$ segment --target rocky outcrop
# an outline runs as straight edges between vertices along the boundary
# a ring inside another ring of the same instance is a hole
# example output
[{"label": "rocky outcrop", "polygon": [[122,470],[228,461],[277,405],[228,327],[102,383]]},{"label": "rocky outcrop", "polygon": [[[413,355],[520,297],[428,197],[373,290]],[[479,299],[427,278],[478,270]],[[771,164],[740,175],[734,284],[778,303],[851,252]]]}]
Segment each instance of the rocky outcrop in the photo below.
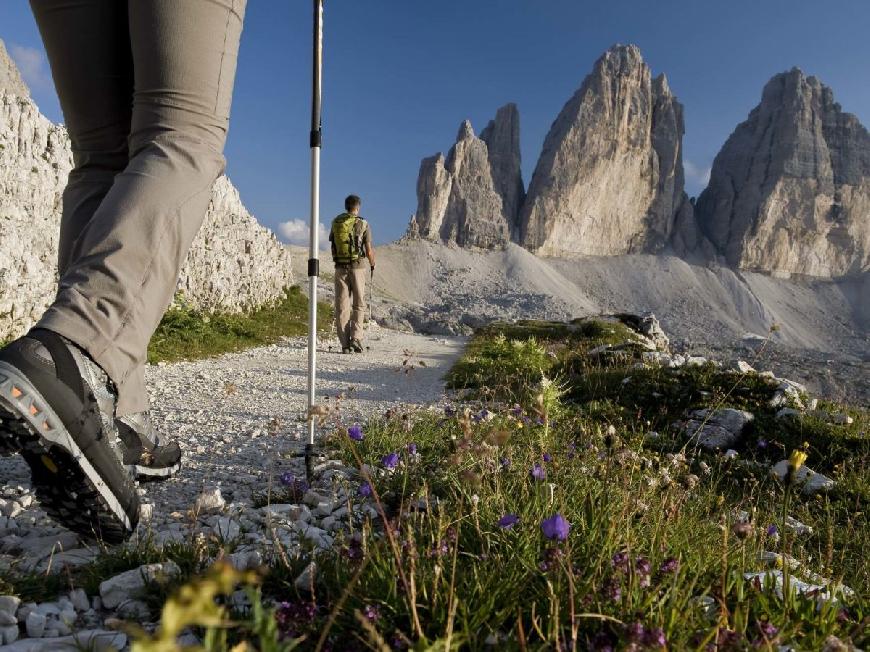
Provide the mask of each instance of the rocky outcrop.
[{"label": "rocky outcrop", "polygon": [[[72,163],[68,134],[63,126],[53,124],[42,115],[30,99],[10,92],[8,88],[0,87],[0,341],[24,332],[34,323],[53,299],[56,289],[56,262],[62,194]],[[260,226],[241,203],[237,191],[224,176],[215,184],[207,216],[181,273],[179,289],[190,304],[206,309],[238,312],[276,300],[292,282],[290,254],[269,230]],[[8,72],[0,74],[0,80],[16,78]]]},{"label": "rocky outcrop", "polygon": [[0,40],[0,92],[5,91],[13,95],[24,98],[29,98],[30,94],[29,90],[12,59],[8,53],[2,40]]},{"label": "rocky outcrop", "polygon": [[608,50],[596,63],[593,71],[560,113],[547,136],[521,212],[519,234],[521,244],[542,255],[614,255],[662,250],[671,238],[677,214],[687,210],[682,161],[683,109],[672,93],[663,74],[654,80],[637,47],[617,45]]},{"label": "rocky outcrop", "polygon": [[235,312],[253,309],[280,297],[293,282],[289,249],[281,244],[271,231],[261,226],[242,203],[238,191],[226,176],[217,180],[212,190],[212,199],[202,228],[195,239],[180,276],[178,288],[191,303],[206,310],[229,310]]},{"label": "rocky outcrop", "polygon": [[516,106],[511,104],[501,108],[478,139],[469,121],[462,122],[456,142],[445,159],[441,153],[422,160],[417,185],[418,208],[409,228],[409,235],[417,234],[423,238],[455,243],[461,246],[492,248],[504,246],[511,240],[511,234],[523,196],[523,185],[520,171],[519,118]]},{"label": "rocky outcrop", "polygon": [[870,270],[870,136],[854,115],[843,112],[829,87],[795,69],[775,76],[764,88],[761,102],[729,138],[713,163],[710,184],[698,199],[696,210],[700,227],[729,265],[758,271],[827,276],[840,276]]},{"label": "rocky outcrop", "polygon": [[519,113],[516,104],[510,103],[500,108],[495,117],[480,134],[480,139],[486,143],[490,169],[495,191],[501,196],[503,204],[503,213],[514,228],[525,196],[525,192],[521,171],[520,126]]}]

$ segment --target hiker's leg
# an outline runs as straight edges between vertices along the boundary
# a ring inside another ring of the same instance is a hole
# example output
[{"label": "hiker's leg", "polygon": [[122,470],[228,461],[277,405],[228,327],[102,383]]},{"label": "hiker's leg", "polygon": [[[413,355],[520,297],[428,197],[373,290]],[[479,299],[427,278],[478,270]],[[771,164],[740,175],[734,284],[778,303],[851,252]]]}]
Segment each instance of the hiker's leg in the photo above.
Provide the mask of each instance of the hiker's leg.
[{"label": "hiker's leg", "polygon": [[362,340],[365,319],[366,307],[366,282],[369,271],[368,266],[364,267],[351,269],[351,277],[353,302],[350,327],[350,340]]},{"label": "hiker's leg", "polygon": [[350,340],[349,326],[351,315],[351,294],[352,290],[350,272],[349,268],[336,266],[334,276],[334,297],[335,319],[336,329],[342,349],[348,348]]},{"label": "hiker's leg", "polygon": [[[72,3],[49,0],[31,0],[31,4],[48,56],[71,144],[74,166],[63,194],[63,206],[58,243],[58,272],[61,278],[80,255],[79,238],[111,188],[115,178],[128,164],[128,141],[131,125],[134,86],[127,3],[114,0],[94,0]],[[149,408],[144,382],[144,367],[140,366],[125,384],[125,395],[132,411],[143,411]]]},{"label": "hiker's leg", "polygon": [[180,268],[207,209],[212,185],[225,166],[222,151],[225,141],[245,0],[136,0],[128,3],[129,29],[135,81],[129,149],[130,160],[79,237],[76,249],[81,253],[60,280],[59,296],[40,321],[41,327],[60,333],[86,350],[102,366],[119,388],[118,415],[134,412],[138,370],[144,362],[148,341],[172,298]]},{"label": "hiker's leg", "polygon": [[76,242],[111,187],[115,176],[128,165],[127,139],[130,131],[133,90],[133,69],[128,26],[127,3],[114,0],[91,0],[73,3],[54,0],[31,0],[31,4],[47,53],[71,143],[74,165],[64,192],[58,251],[58,271],[62,277],[77,255]]}]

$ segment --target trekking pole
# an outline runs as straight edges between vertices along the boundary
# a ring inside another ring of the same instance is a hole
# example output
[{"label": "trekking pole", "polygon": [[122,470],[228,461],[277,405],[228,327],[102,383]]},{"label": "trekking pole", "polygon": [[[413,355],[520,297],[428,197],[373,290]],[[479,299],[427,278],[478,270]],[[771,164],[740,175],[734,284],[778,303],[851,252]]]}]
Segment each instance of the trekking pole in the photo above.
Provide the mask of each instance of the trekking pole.
[{"label": "trekking pole", "polygon": [[374,267],[370,267],[370,272],[369,295],[368,299],[369,313],[369,317],[368,322],[371,322],[373,317],[373,310],[372,299],[373,287]]},{"label": "trekking pole", "polygon": [[321,110],[322,88],[323,18],[323,0],[313,0],[314,17],[313,52],[312,116],[310,136],[311,162],[311,207],[310,240],[308,267],[309,289],[308,375],[308,442],[305,447],[305,457],[306,477],[309,483],[312,481],[312,458],[314,451],[315,421],[313,411],[316,399],[316,357],[317,335],[317,285],[319,274],[319,229],[320,155],[322,140],[322,121]]}]

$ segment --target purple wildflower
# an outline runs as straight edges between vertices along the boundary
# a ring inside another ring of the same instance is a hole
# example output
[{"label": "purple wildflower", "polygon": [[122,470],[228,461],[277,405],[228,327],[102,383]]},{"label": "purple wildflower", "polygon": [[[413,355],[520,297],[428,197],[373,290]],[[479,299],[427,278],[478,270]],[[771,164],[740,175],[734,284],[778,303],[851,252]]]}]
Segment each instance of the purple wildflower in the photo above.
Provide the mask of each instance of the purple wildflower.
[{"label": "purple wildflower", "polygon": [[447,406],[444,408],[444,412],[447,417],[451,417],[455,416],[456,412],[456,410],[451,406]]},{"label": "purple wildflower", "polygon": [[615,580],[611,580],[604,586],[604,591],[607,599],[613,602],[619,602],[622,596],[621,587],[619,583]]},{"label": "purple wildflower", "polygon": [[539,481],[543,481],[546,477],[546,472],[540,464],[535,464],[531,471],[531,475],[535,480]]},{"label": "purple wildflower", "polygon": [[541,529],[546,538],[552,540],[558,540],[562,541],[566,540],[570,531],[570,523],[560,514],[558,513],[547,519],[544,519],[541,523]]},{"label": "purple wildflower", "polygon": [[513,416],[518,417],[522,415],[523,414],[523,410],[521,406],[519,404],[515,404],[511,411],[510,411]]},{"label": "purple wildflower", "polygon": [[612,566],[616,569],[626,571],[628,568],[628,553],[622,551],[615,554],[612,558]]},{"label": "purple wildflower", "polygon": [[656,648],[661,648],[667,645],[667,641],[663,629],[659,628],[649,628],[644,633],[643,642],[647,647]]},{"label": "purple wildflower", "polygon": [[595,652],[614,652],[614,648],[613,643],[608,635],[601,631],[593,640],[591,649]]},{"label": "purple wildflower", "polygon": [[376,605],[366,605],[363,611],[364,615],[369,622],[376,622],[380,617],[380,608]]},{"label": "purple wildflower", "polygon": [[635,563],[635,567],[638,578],[638,583],[641,588],[646,588],[650,586],[650,581],[651,565],[648,559],[644,557],[638,557]]},{"label": "purple wildflower", "polygon": [[361,426],[356,424],[348,428],[348,436],[353,440],[358,442],[364,440],[364,435],[363,430]]},{"label": "purple wildflower", "polygon": [[544,425],[544,420],[542,417],[538,417],[535,419],[535,423],[540,426]]},{"label": "purple wildflower", "polygon": [[568,451],[567,455],[568,459],[573,459],[576,455],[576,443],[572,442],[568,444]]},{"label": "purple wildflower", "polygon": [[664,560],[659,570],[660,574],[669,574],[677,572],[679,568],[679,562],[675,557],[671,557],[665,560]]},{"label": "purple wildflower", "polygon": [[317,606],[310,602],[281,602],[278,607],[275,614],[276,621],[280,634],[283,639],[296,638],[302,635],[315,618],[317,613]]},{"label": "purple wildflower", "polygon": [[280,477],[280,481],[283,485],[291,487],[295,486],[295,475],[288,471],[281,474]]},{"label": "purple wildflower", "polygon": [[392,452],[382,458],[381,462],[386,469],[393,469],[397,467],[399,463],[400,457],[397,452]]},{"label": "purple wildflower", "polygon": [[543,461],[546,463],[550,463],[552,460],[552,455],[548,453],[544,453],[542,457]]},{"label": "purple wildflower", "polygon": [[778,535],[778,529],[776,525],[775,524],[771,524],[767,527],[766,532],[767,536],[772,537],[774,537]]},{"label": "purple wildflower", "polygon": [[504,457],[503,457],[501,458],[500,459],[500,463],[503,469],[507,469],[511,466],[511,462],[508,458]]},{"label": "purple wildflower", "polygon": [[763,438],[759,438],[757,441],[757,447],[761,449],[763,449],[767,448],[768,444],[767,440]]},{"label": "purple wildflower", "polygon": [[757,623],[760,632],[765,642],[769,642],[773,640],[777,637],[779,629],[773,625],[769,621]]},{"label": "purple wildflower", "polygon": [[642,623],[636,621],[626,626],[626,634],[629,639],[636,642],[642,641],[646,633],[646,629]]},{"label": "purple wildflower", "polygon": [[409,454],[413,456],[417,454],[418,450],[417,444],[413,442],[407,445],[407,450]]},{"label": "purple wildflower", "polygon": [[511,529],[515,524],[519,522],[519,517],[513,514],[508,514],[499,519],[498,526],[503,529]]},{"label": "purple wildflower", "polygon": [[373,494],[372,488],[370,483],[364,481],[358,488],[357,492],[359,496],[365,497],[369,497]]}]

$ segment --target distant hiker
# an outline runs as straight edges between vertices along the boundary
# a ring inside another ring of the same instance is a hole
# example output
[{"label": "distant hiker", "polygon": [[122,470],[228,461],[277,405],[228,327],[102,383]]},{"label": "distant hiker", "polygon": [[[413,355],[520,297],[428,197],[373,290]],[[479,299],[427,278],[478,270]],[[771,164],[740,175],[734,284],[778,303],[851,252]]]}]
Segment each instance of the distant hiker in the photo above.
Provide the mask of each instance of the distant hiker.
[{"label": "distant hiker", "polygon": [[71,141],[74,166],[65,189],[59,239],[59,287],[55,300],[29,333],[0,350],[0,453],[20,453],[31,468],[32,482],[43,509],[69,529],[113,543],[124,540],[136,530],[141,505],[134,478],[167,478],[179,467],[181,452],[176,442],[165,443],[151,425],[144,373],[147,345],[173,296],[182,264],[205,215],[214,182],[225,168],[224,149],[246,0],[30,0],[43,39]]},{"label": "distant hiker", "polygon": [[373,276],[375,268],[375,260],[370,225],[359,214],[362,199],[354,194],[345,199],[346,212],[339,215],[333,220],[329,237],[335,269],[335,315],[336,327],[343,353],[363,352],[361,341],[366,308],[366,287],[367,273]]}]

